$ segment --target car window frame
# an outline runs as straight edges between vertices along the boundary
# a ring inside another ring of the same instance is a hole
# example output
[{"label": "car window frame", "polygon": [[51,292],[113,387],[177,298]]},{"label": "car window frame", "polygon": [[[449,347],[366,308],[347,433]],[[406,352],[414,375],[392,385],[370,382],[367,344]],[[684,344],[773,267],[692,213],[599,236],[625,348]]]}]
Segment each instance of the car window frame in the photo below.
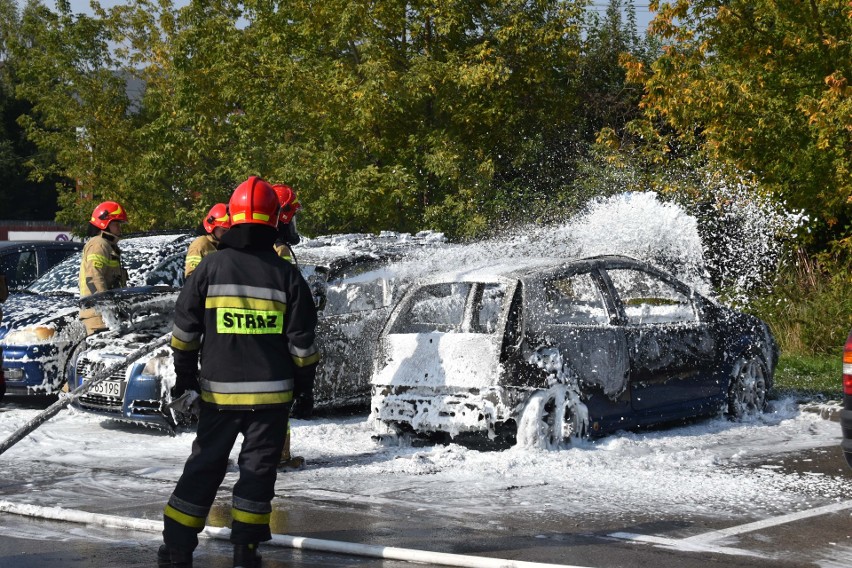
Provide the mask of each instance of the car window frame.
[{"label": "car window frame", "polygon": [[[611,262],[599,266],[599,272],[607,287],[618,312],[618,325],[641,327],[646,326],[699,325],[706,324],[706,316],[703,306],[702,298],[694,289],[678,280],[672,276],[650,265],[644,265],[627,262]],[[607,270],[620,270],[618,269],[634,270],[648,274],[664,282],[686,297],[689,301],[697,319],[689,321],[675,322],[653,322],[631,323],[620,295]]]}]

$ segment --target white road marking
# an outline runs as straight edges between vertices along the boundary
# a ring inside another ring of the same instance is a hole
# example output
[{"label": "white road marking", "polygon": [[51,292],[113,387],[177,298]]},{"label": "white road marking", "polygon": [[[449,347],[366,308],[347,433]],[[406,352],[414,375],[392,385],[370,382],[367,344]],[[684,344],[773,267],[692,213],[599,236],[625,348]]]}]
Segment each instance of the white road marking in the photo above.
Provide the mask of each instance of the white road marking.
[{"label": "white road marking", "polygon": [[732,536],[760,530],[809,518],[841,511],[852,508],[852,500],[842,502],[788,514],[728,528],[714,531],[686,538],[682,541],[693,543],[705,543],[723,539]]},{"label": "white road marking", "polygon": [[764,557],[765,555],[732,547],[715,545],[711,543],[730,537],[756,531],[805,519],[846,510],[852,508],[852,501],[842,502],[797,512],[718,530],[680,539],[662,537],[622,532],[610,533],[609,536],[616,539],[647,543],[680,550],[713,552],[732,555],[740,555]]},{"label": "white road marking", "polygon": [[728,547],[719,546],[697,542],[695,543],[687,542],[687,539],[675,539],[655,536],[621,532],[608,534],[608,536],[617,539],[651,544],[681,551],[700,552],[707,552],[720,554],[766,558],[766,555],[751,551]]}]

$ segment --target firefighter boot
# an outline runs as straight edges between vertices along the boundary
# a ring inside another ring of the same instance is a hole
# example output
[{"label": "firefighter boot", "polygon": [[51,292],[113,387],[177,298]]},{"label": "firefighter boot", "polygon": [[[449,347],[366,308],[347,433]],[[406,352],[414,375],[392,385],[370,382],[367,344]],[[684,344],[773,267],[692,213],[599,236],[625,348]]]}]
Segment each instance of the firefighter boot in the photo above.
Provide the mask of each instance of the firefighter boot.
[{"label": "firefighter boot", "polygon": [[193,564],[191,551],[181,551],[170,549],[164,544],[159,547],[157,555],[158,564],[158,568],[192,568]]},{"label": "firefighter boot", "polygon": [[261,556],[257,551],[258,544],[234,544],[234,568],[261,568]]},{"label": "firefighter boot", "polygon": [[277,467],[281,470],[288,470],[299,469],[303,467],[305,463],[304,457],[299,456],[291,456],[290,449],[290,440],[291,436],[289,427],[285,438],[285,442],[281,457]]}]

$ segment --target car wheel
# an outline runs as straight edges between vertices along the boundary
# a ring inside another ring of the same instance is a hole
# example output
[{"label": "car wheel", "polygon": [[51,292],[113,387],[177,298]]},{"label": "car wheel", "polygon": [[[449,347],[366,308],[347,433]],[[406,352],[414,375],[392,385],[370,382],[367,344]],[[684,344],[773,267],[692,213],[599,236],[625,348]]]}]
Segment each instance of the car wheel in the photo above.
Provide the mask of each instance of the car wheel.
[{"label": "car wheel", "polygon": [[733,419],[740,419],[747,416],[762,413],[765,409],[767,402],[767,392],[770,385],[770,379],[766,364],[758,354],[748,353],[739,358],[734,366],[727,399],[728,415]]},{"label": "car wheel", "polygon": [[549,389],[532,393],[521,411],[516,439],[518,444],[525,447],[534,447],[544,449],[559,449],[570,444],[574,440],[588,437],[586,406],[564,385],[558,385]]}]

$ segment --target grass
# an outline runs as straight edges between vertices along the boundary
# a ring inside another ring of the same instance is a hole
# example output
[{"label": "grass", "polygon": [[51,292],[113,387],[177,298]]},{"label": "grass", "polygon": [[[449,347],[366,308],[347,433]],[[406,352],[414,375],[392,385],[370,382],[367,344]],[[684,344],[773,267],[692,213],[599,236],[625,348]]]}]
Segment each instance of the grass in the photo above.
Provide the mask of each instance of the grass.
[{"label": "grass", "polygon": [[782,353],[774,377],[775,390],[780,394],[793,394],[800,396],[823,398],[833,400],[840,399],[842,391],[841,354],[827,355],[786,355]]}]

